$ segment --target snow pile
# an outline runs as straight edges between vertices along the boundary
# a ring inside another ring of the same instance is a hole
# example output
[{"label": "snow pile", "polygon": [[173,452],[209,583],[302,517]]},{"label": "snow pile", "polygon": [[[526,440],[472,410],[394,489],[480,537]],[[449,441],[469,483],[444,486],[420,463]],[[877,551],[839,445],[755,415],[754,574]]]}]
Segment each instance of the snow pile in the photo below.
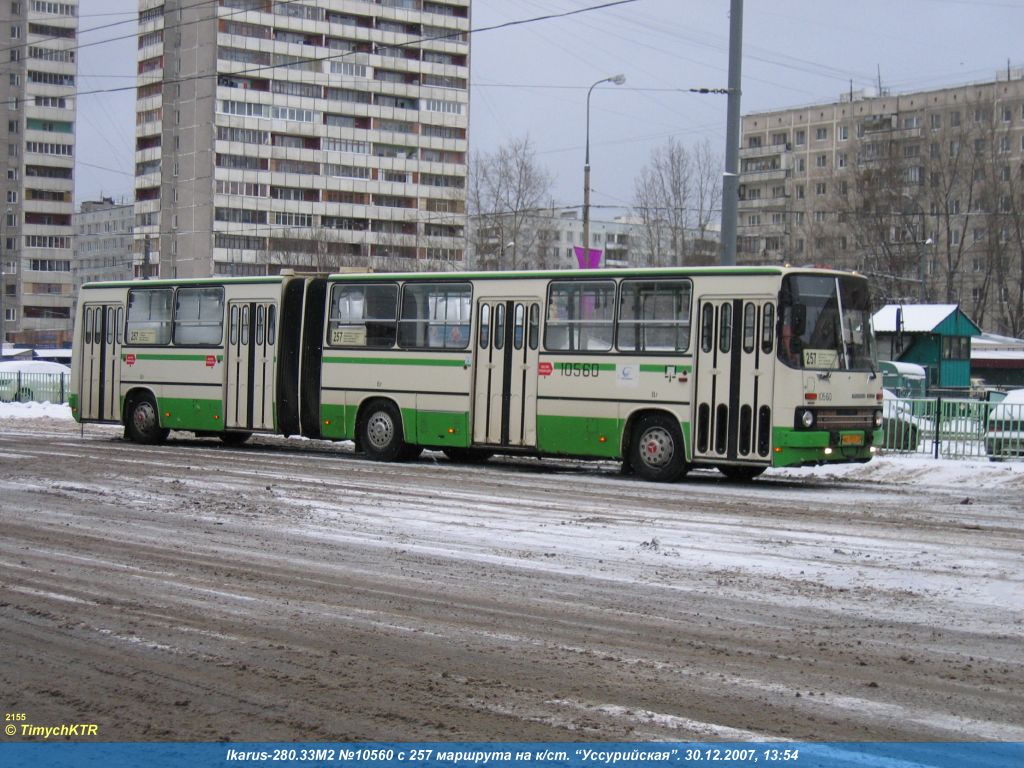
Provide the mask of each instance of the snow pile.
[{"label": "snow pile", "polygon": [[961,488],[966,492],[980,485],[991,487],[1004,485],[1024,487],[1024,462],[1012,460],[992,463],[983,457],[968,459],[936,459],[920,455],[890,454],[876,457],[866,464],[842,464],[824,467],[770,470],[766,476],[799,479],[812,479],[822,480],[839,479],[857,482],[902,485],[920,484],[935,487]]},{"label": "snow pile", "polygon": [[72,416],[70,406],[66,404],[57,404],[29,402],[27,403],[0,403],[0,419],[8,418],[13,419],[26,419],[47,418],[67,420],[71,420]]}]

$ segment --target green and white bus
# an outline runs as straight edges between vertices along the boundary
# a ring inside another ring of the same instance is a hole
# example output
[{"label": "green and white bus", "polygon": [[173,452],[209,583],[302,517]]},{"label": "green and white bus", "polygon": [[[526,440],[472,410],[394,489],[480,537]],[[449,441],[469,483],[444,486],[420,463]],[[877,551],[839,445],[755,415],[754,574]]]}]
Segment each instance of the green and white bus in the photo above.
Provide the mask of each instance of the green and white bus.
[{"label": "green and white bus", "polygon": [[452,461],[482,461],[497,453],[618,460],[644,479],[673,481],[693,467],[715,467],[730,478],[753,478],[769,467],[867,461],[881,442],[881,387],[871,328],[868,282],[860,275],[829,270],[760,267],[485,273],[351,274],[95,283],[82,287],[78,307],[70,401],[77,421],[123,423],[129,440],[158,444],[174,429],[240,442],[257,432],[353,442],[369,458],[386,461],[414,458],[425,448],[443,451]]}]

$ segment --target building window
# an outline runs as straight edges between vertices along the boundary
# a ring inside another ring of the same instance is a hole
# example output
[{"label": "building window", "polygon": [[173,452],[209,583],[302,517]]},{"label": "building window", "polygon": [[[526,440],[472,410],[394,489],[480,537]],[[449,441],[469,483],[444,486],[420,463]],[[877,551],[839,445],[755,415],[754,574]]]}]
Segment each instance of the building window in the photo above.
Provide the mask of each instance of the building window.
[{"label": "building window", "polygon": [[827,140],[828,134],[828,129],[825,127],[818,127],[815,132],[815,141],[822,141]]}]

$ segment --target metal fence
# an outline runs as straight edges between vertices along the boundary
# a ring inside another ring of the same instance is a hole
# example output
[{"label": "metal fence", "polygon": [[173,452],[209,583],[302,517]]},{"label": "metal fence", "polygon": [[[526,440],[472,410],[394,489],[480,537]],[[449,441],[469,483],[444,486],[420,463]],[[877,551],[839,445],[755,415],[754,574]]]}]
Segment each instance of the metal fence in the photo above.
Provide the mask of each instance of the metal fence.
[{"label": "metal fence", "polygon": [[0,371],[0,402],[49,402],[58,404],[67,402],[70,379],[70,375],[65,373],[34,373],[10,371]]},{"label": "metal fence", "polygon": [[885,399],[883,406],[883,450],[891,453],[918,454],[941,458],[987,457],[993,461],[1024,457],[1024,403],[995,403],[970,399],[939,398]]}]

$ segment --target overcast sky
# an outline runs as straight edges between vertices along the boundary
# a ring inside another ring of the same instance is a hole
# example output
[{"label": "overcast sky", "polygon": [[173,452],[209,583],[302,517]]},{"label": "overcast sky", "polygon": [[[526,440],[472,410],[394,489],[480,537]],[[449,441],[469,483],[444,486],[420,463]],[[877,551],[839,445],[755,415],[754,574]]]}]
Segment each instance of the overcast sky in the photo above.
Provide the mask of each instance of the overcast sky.
[{"label": "overcast sky", "polygon": [[[625,207],[631,201],[633,180],[653,150],[672,135],[687,145],[707,138],[724,155],[726,96],[688,94],[689,87],[725,88],[728,74],[729,0],[636,0],[615,7],[476,33],[472,41],[470,150],[490,153],[509,140],[530,135],[539,161],[557,176],[552,196],[557,205],[581,204],[587,90],[596,80],[622,73],[625,85],[602,84],[591,97],[592,205]],[[744,11],[743,113],[836,100],[844,92],[878,85],[900,92],[989,80],[1008,66],[1024,67],[1024,0],[747,0]],[[79,67],[76,203],[103,195],[131,200],[133,182],[135,35],[136,4],[130,0],[80,0],[81,49]],[[608,0],[473,0],[473,30],[599,5]],[[125,87],[117,93],[86,93]]]}]

